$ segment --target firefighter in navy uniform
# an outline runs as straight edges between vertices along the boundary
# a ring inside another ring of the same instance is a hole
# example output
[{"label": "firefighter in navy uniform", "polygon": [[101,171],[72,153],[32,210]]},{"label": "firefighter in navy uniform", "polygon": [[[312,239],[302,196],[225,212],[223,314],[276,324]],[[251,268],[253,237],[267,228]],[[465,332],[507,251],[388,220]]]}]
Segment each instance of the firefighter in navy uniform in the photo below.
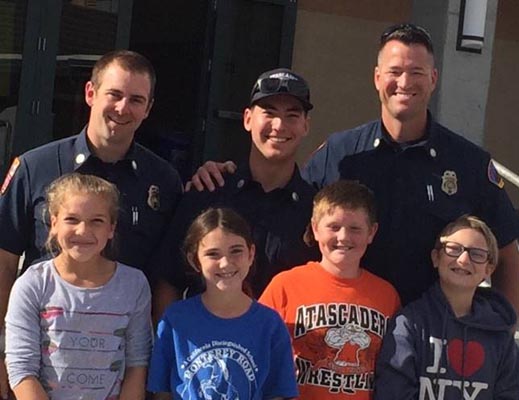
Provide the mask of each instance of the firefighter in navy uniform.
[{"label": "firefighter in navy uniform", "polygon": [[[248,162],[238,166],[236,173],[226,175],[227,184],[213,192],[205,191],[190,191],[186,193],[180,203],[160,255],[161,260],[171,259],[169,263],[164,265],[164,270],[177,273],[181,264],[188,273],[192,268],[187,266],[180,251],[186,231],[196,216],[208,207],[229,207],[241,214],[250,223],[256,247],[255,265],[248,277],[253,295],[257,298],[275,274],[318,257],[317,249],[308,247],[303,240],[304,231],[310,220],[314,189],[302,179],[295,161],[296,152],[309,127],[308,111],[312,109],[309,87],[304,79],[293,71],[284,68],[268,71],[260,75],[253,87],[249,105],[244,112],[244,128],[251,136],[251,147]],[[198,273],[193,281],[188,279],[186,284],[190,289],[189,294],[200,292]]]},{"label": "firefighter in navy uniform", "polygon": [[[155,271],[149,261],[171,218],[182,191],[181,181],[176,170],[165,161],[133,141],[135,132],[149,113],[152,105],[156,78],[152,65],[144,57],[131,51],[119,50],[107,54],[100,58],[94,66],[91,79],[85,86],[85,99],[91,110],[87,127],[78,135],[53,142],[30,151],[14,160],[1,188],[0,203],[0,308],[0,325],[2,329],[10,289],[16,277],[19,257],[25,252],[24,269],[36,261],[51,257],[45,248],[49,225],[48,218],[45,214],[45,190],[52,181],[63,174],[77,172],[97,175],[115,184],[121,193],[121,208],[114,246],[116,260],[143,270],[152,284],[168,287],[175,294],[175,289],[163,282],[155,279]],[[7,397],[7,381],[3,362],[0,362],[0,395]]]}]

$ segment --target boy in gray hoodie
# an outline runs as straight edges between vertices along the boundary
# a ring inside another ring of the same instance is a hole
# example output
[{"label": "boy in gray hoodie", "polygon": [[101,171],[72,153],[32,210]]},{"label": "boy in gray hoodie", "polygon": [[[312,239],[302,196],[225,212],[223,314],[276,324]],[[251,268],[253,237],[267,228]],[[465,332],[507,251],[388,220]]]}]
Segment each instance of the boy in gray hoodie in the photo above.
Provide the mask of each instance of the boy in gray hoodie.
[{"label": "boy in gray hoodie", "polygon": [[496,239],[486,224],[477,218],[465,215],[446,226],[439,236],[431,255],[434,267],[438,269],[439,279],[421,298],[411,303],[395,316],[385,336],[377,364],[375,378],[374,400],[519,400],[519,351],[513,337],[513,328],[516,322],[516,316],[514,310],[504,297],[492,289],[478,286],[482,281],[488,279],[497,265],[498,249]]}]

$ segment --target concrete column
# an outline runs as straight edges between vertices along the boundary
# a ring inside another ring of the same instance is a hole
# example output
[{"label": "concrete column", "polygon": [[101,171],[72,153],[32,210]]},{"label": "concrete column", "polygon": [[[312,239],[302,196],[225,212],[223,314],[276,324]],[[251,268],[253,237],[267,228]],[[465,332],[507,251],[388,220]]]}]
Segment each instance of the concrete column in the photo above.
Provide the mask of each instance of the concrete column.
[{"label": "concrete column", "polygon": [[434,96],[431,102],[431,110],[439,122],[477,144],[482,145],[484,141],[484,134],[485,118],[492,59],[492,55],[498,0],[488,0],[485,29],[484,44],[481,54],[471,53],[456,50],[460,4],[461,0],[413,0],[412,21],[430,30],[435,47],[436,59],[436,64],[440,74],[440,79]]}]

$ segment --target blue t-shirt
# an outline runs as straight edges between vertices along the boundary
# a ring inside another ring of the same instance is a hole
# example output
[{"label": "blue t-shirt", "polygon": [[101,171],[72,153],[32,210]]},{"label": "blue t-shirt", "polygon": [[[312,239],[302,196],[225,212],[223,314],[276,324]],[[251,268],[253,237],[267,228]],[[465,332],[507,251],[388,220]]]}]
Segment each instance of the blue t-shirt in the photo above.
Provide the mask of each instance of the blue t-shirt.
[{"label": "blue t-shirt", "polygon": [[167,310],[159,324],[156,341],[154,346],[148,380],[148,390],[154,392],[172,392],[174,398],[189,399],[267,399],[277,397],[294,397],[298,395],[292,353],[289,335],[284,324],[276,312],[254,301],[248,311],[240,317],[227,319],[217,317],[206,309],[200,295],[172,304]]}]

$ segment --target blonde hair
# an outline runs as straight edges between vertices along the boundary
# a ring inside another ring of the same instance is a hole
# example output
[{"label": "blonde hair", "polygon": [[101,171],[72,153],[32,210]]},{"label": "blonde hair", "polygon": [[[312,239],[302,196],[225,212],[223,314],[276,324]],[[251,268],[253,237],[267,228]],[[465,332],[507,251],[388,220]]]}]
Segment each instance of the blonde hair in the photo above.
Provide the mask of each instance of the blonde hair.
[{"label": "blonde hair", "polygon": [[497,267],[499,250],[495,236],[486,223],[477,217],[466,214],[459,217],[444,228],[436,239],[435,249],[439,250],[442,246],[442,240],[460,230],[465,229],[472,229],[482,234],[487,244],[489,253],[489,263]]},{"label": "blonde hair", "polygon": [[[340,180],[321,189],[315,196],[313,202],[313,210],[311,219],[311,223],[315,225],[321,220],[324,215],[333,213],[336,207],[340,207],[346,209],[362,209],[366,212],[370,225],[377,223],[377,212],[375,199],[372,191],[366,186],[355,181]],[[304,241],[310,247],[316,243],[312,229],[311,224],[309,224],[304,235]]]},{"label": "blonde hair", "polygon": [[[46,192],[47,209],[50,217],[57,215],[61,206],[66,200],[68,196],[78,194],[92,194],[101,197],[108,202],[110,220],[112,224],[116,224],[119,211],[119,191],[113,184],[103,179],[93,175],[86,175],[78,173],[72,173],[61,176],[51,183]],[[53,233],[50,230],[45,246],[51,254],[55,254],[61,251]]]}]

